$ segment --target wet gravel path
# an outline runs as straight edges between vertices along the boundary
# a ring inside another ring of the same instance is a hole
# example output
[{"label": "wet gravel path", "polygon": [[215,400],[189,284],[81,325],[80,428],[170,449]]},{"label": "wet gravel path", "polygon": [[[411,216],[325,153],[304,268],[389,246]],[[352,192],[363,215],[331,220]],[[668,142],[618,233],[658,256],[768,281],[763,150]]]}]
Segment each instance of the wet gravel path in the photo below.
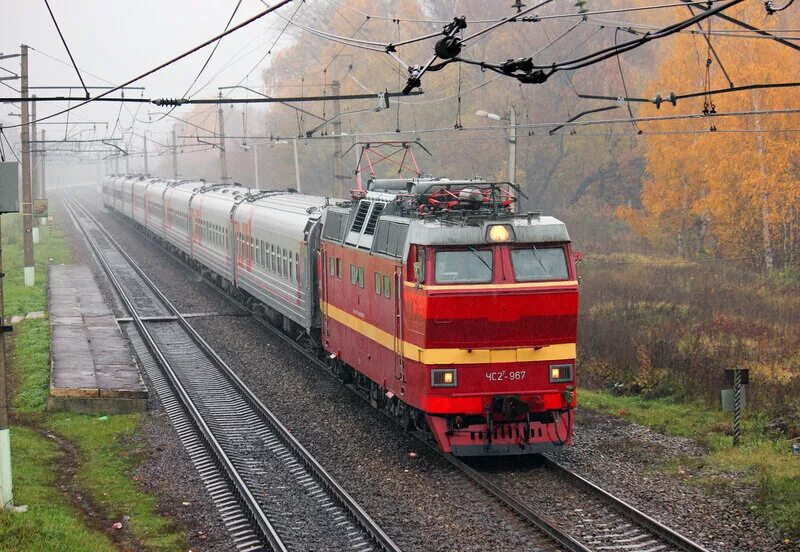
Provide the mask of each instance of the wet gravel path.
[{"label": "wet gravel path", "polygon": [[[531,550],[536,536],[526,526],[481,493],[445,463],[337,383],[310,366],[301,356],[246,317],[218,316],[192,320],[195,327],[336,478],[345,483],[349,491],[405,550]],[[684,455],[702,455],[702,449],[688,439],[666,437],[615,418],[588,412],[578,413],[574,448],[555,457],[649,514],[713,550],[782,550],[779,537],[754,520],[742,505],[721,494],[711,493],[654,470],[659,464]],[[234,313],[230,304],[206,286],[197,275],[189,275],[183,267],[154,248],[150,242],[107,214],[98,217],[183,312]],[[522,498],[540,495],[536,463],[508,462],[492,469]],[[574,506],[564,497],[558,501],[565,508]]]}]

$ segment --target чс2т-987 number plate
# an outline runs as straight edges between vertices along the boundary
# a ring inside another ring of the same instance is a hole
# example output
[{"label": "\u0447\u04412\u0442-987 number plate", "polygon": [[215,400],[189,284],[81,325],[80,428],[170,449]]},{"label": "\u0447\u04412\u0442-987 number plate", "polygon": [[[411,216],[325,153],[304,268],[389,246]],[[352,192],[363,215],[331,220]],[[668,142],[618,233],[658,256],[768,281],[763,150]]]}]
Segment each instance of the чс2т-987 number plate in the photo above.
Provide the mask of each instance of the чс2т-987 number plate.
[{"label": "\u0447\u04412\u0442-987 number plate", "polygon": [[492,382],[507,381],[519,381],[524,379],[527,371],[522,370],[520,371],[494,371],[486,373],[486,378]]}]

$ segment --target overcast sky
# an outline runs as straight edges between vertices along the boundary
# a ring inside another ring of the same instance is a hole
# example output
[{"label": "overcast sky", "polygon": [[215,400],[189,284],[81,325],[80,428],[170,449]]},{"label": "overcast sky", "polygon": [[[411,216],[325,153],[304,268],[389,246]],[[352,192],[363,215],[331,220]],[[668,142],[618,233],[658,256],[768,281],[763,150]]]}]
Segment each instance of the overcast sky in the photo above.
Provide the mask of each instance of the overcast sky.
[{"label": "overcast sky", "polygon": [[[223,31],[238,0],[137,0],[124,2],[113,0],[50,0],[50,5],[87,85],[104,85],[121,83],[193,47]],[[28,44],[31,48],[29,60],[30,85],[80,85],[43,0],[0,0],[0,53],[18,53],[20,44]],[[279,18],[271,14],[224,39],[191,93],[200,90],[196,97],[214,97],[218,86],[237,84],[252,69],[248,83],[252,86],[260,84],[260,69],[253,70],[283,26]],[[139,82],[148,97],[180,97],[195,77],[211,49],[209,47]],[[116,121],[119,104],[94,103],[72,112],[72,120]],[[259,0],[243,0],[234,20],[234,25],[266,9]],[[4,104],[0,113],[0,122],[6,125],[16,124],[20,120],[7,114],[19,111],[11,104]],[[38,117],[66,107],[64,103],[40,104]],[[19,58],[0,61],[0,66],[18,72]],[[142,104],[138,118],[147,120],[147,112],[163,111],[153,106]],[[131,120],[131,114],[122,109],[121,121],[127,126]],[[2,96],[16,95],[11,89],[1,85]],[[31,91],[40,97],[58,91]],[[18,89],[20,81],[5,81]],[[131,104],[125,107],[134,112],[137,105]],[[268,66],[268,58],[259,65]],[[79,87],[73,95],[82,95]],[[52,60],[48,55],[67,63]],[[291,10],[291,4],[281,10]]]}]

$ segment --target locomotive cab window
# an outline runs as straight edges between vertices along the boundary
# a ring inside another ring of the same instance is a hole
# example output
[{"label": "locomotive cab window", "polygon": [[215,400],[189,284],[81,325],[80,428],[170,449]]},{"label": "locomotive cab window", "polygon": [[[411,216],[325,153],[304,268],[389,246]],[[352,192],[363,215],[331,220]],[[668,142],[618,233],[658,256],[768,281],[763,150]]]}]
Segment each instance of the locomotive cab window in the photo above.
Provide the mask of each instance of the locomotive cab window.
[{"label": "locomotive cab window", "polygon": [[487,283],[492,281],[493,273],[493,258],[492,251],[487,249],[471,249],[467,250],[447,251],[438,251],[435,255],[435,283],[455,283]]},{"label": "locomotive cab window", "polygon": [[537,281],[564,280],[568,279],[568,270],[565,252],[563,247],[536,247],[532,245],[527,247],[511,249],[511,255],[515,279],[519,281]]}]

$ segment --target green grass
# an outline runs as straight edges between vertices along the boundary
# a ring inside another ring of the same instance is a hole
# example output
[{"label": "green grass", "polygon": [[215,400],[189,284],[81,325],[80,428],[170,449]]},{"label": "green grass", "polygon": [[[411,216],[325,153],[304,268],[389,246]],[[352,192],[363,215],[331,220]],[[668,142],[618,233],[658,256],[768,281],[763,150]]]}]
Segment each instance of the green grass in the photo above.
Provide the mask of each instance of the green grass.
[{"label": "green grass", "polygon": [[[7,360],[18,388],[12,403],[20,423],[11,427],[15,503],[28,505],[30,511],[22,514],[0,511],[0,551],[77,551],[103,551],[117,549],[107,536],[89,526],[55,485],[61,453],[55,443],[30,427],[43,427],[69,441],[77,450],[77,481],[83,493],[107,520],[119,521],[125,514],[131,518],[127,529],[139,543],[151,550],[185,550],[185,533],[170,520],[158,514],[156,498],[142,491],[132,478],[133,469],[143,460],[142,445],[135,439],[140,423],[140,415],[109,416],[105,418],[70,414],[53,414],[45,411],[49,385],[50,351],[49,319],[17,322],[11,335],[12,351]],[[46,309],[46,280],[48,263],[72,263],[71,253],[59,230],[40,229],[41,243],[35,246],[36,284],[32,287],[24,287],[20,216],[2,216],[5,303],[7,316]]]},{"label": "green grass", "polygon": [[75,444],[79,450],[81,467],[78,476],[79,485],[90,492],[95,505],[102,508],[109,519],[118,520],[126,515],[130,517],[130,530],[138,540],[152,550],[181,550],[186,536],[172,521],[157,514],[156,498],[140,490],[131,477],[132,471],[143,460],[144,450],[134,439],[139,427],[140,415],[136,414],[101,417],[59,414],[50,417],[47,427]]},{"label": "green grass", "polygon": [[0,216],[2,224],[3,256],[5,307],[5,316],[23,315],[29,312],[45,310],[46,294],[44,283],[47,276],[47,268],[49,264],[63,264],[72,262],[72,254],[63,239],[63,233],[59,227],[50,230],[46,227],[39,227],[40,243],[34,246],[35,277],[36,285],[29,287],[24,286],[23,266],[24,262],[22,237],[21,216],[17,214]]},{"label": "green grass", "polygon": [[788,533],[792,538],[800,539],[800,459],[791,453],[791,442],[785,438],[774,438],[765,434],[763,429],[766,419],[761,415],[745,412],[742,425],[742,439],[739,447],[732,447],[732,438],[729,434],[732,423],[732,414],[718,411],[700,403],[680,402],[668,398],[650,399],[634,396],[617,396],[601,391],[583,390],[579,396],[579,406],[623,417],[632,422],[649,427],[664,434],[694,438],[708,448],[707,454],[701,458],[686,458],[661,468],[678,475],[702,471],[703,477],[686,479],[691,482],[712,487],[722,487],[733,484],[726,474],[736,474],[757,490],[749,507],[771,524]]},{"label": "green grass", "polygon": [[49,357],[50,335],[49,320],[44,319],[30,320],[14,325],[13,341],[14,345],[12,355],[7,359],[14,368],[14,372],[18,379],[18,391],[14,399],[14,407],[18,413],[27,413],[43,411],[46,405],[49,386]]},{"label": "green grass", "polygon": [[116,549],[105,535],[87,527],[57,486],[54,465],[60,461],[60,453],[54,442],[32,430],[18,426],[11,429],[12,447],[12,463],[15,503],[28,505],[27,513],[15,513],[0,509],[0,550],[19,552],[40,552],[45,550],[54,552],[97,551],[112,551]]}]

